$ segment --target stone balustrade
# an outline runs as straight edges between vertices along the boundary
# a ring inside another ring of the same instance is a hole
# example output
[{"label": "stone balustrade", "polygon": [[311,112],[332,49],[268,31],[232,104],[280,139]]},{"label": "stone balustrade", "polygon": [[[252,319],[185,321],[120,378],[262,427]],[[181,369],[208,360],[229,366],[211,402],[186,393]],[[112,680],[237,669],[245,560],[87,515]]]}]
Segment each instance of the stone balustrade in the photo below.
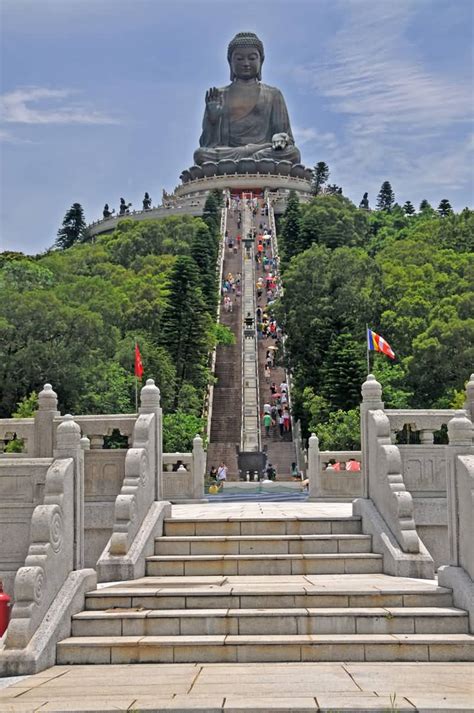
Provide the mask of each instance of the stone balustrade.
[{"label": "stone balustrade", "polygon": [[153,380],[149,378],[141,392],[141,405],[133,432],[133,443],[126,453],[125,464],[125,475],[120,492],[115,501],[115,519],[113,532],[110,542],[109,551],[111,555],[126,555],[143,522],[151,503],[157,499],[158,482],[157,478],[158,466],[161,461],[161,418],[160,393]]},{"label": "stone balustrade", "polygon": [[[345,502],[351,501],[355,498],[363,495],[364,490],[362,474],[362,470],[346,470],[346,465],[350,460],[360,464],[362,459],[361,451],[319,451],[319,440],[313,433],[308,442],[308,460],[307,475],[309,482],[309,500],[323,500]],[[340,465],[341,469],[335,468],[331,465],[332,461]]]},{"label": "stone balustrade", "polygon": [[448,424],[449,445],[445,447],[446,455],[449,556],[448,563],[438,570],[439,585],[452,588],[455,605],[469,611],[470,631],[474,633],[474,544],[474,432],[473,424],[464,411],[458,411]]},{"label": "stone balustrade", "polygon": [[[163,498],[175,503],[180,502],[198,501],[204,498],[205,454],[202,439],[197,435],[193,441],[193,451],[189,453],[163,453],[163,469],[162,473],[163,485]],[[182,465],[184,469],[172,469],[178,467]]]},{"label": "stone balustrade", "polygon": [[53,663],[55,658],[55,643],[70,623],[70,614],[82,608],[84,601],[84,593],[97,585],[94,571],[83,569],[83,527],[81,497],[83,500],[84,464],[80,429],[71,416],[66,416],[57,433],[57,446],[54,459],[49,466],[45,478],[43,502],[35,507],[32,512],[28,552],[23,566],[18,569],[14,583],[14,603],[1,663],[1,671],[5,676],[26,672],[30,673]]}]

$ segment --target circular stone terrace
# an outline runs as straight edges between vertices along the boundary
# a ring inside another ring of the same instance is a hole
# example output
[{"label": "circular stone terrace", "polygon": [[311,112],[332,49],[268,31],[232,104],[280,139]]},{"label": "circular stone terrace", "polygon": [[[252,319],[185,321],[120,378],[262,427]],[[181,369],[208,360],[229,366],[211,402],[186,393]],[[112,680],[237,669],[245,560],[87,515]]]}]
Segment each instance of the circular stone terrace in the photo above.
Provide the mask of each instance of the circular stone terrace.
[{"label": "circular stone terrace", "polygon": [[296,191],[303,203],[311,199],[311,182],[305,178],[257,173],[253,174],[231,174],[198,178],[190,180],[177,187],[169,197],[169,201],[160,206],[154,207],[148,210],[133,211],[123,215],[116,215],[91,223],[87,229],[90,237],[113,231],[120,220],[129,219],[140,221],[144,220],[164,218],[170,215],[187,215],[198,216],[202,214],[207,195],[211,190],[228,190],[232,193],[259,191],[271,197],[275,213],[280,214],[284,212],[288,195],[291,190]]}]

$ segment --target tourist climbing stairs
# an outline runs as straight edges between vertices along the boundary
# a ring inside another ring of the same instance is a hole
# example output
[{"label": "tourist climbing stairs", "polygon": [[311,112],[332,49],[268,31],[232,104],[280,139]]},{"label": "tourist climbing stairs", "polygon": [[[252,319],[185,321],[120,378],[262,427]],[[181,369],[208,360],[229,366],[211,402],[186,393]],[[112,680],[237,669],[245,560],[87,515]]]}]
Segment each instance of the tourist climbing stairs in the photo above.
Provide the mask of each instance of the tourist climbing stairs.
[{"label": "tourist climbing stairs", "polygon": [[165,521],[164,535],[155,540],[155,555],[148,557],[145,578],[108,585],[87,594],[85,610],[73,616],[71,636],[57,645],[57,664],[87,663],[91,664],[163,662],[387,661],[474,661],[474,638],[468,634],[468,613],[453,606],[451,591],[439,586],[435,580],[406,579],[382,574],[382,557],[372,551],[371,537],[362,533],[359,518],[334,514],[317,514],[317,504],[303,503],[291,514],[275,504],[253,506],[252,514],[220,505],[173,506],[173,517]]},{"label": "tourist climbing stairs", "polygon": [[[283,345],[270,336],[259,340],[258,349],[260,402],[262,410],[265,403],[273,403],[270,386],[272,382],[280,392],[280,384],[289,382],[284,366]],[[268,462],[275,468],[278,481],[291,479],[291,464],[296,461],[295,448],[292,431],[280,433],[279,425],[276,421],[270,430],[270,436],[266,437],[264,428],[262,423],[261,432],[263,447],[267,454]],[[275,220],[272,206],[269,202],[261,204],[261,216],[257,219],[260,234],[266,229],[272,232],[271,239],[264,240],[266,257],[273,262],[267,271],[260,265],[257,274],[265,279],[268,275],[273,278],[275,286],[275,297],[280,296],[282,288],[281,276],[279,268],[278,249]],[[257,300],[257,306],[272,316],[272,306],[268,303],[267,290],[263,289],[261,296]],[[273,352],[274,364],[268,377],[265,376],[265,367],[268,351]]]},{"label": "tourist climbing stairs", "polygon": [[[207,453],[207,472],[213,466],[218,467],[222,460],[228,465],[228,479],[238,479],[237,452],[240,443],[241,431],[241,300],[236,291],[229,294],[232,304],[232,311],[226,311],[221,303],[220,322],[231,330],[235,337],[235,345],[219,345],[217,349],[215,373],[216,381],[214,385],[210,437]],[[233,248],[238,245],[235,240],[238,231],[235,214],[228,210],[227,225],[228,239],[224,247],[223,278],[231,274],[235,277],[241,270],[241,247]]]}]

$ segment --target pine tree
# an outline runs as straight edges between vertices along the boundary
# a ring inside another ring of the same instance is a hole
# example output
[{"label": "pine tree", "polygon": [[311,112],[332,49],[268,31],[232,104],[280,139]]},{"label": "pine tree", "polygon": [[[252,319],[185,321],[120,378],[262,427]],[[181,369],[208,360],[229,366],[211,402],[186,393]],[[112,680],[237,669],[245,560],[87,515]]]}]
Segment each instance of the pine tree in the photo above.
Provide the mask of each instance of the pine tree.
[{"label": "pine tree", "polygon": [[66,213],[61,227],[58,231],[55,246],[63,250],[69,248],[76,243],[82,241],[85,237],[86,225],[84,217],[84,211],[80,203],[74,203]]},{"label": "pine tree", "polygon": [[195,261],[187,256],[178,256],[170,274],[170,278],[167,305],[162,318],[160,340],[163,346],[168,352],[175,367],[176,378],[174,387],[174,408],[179,408],[179,395],[185,382],[190,382],[198,388],[205,385],[205,368],[207,356],[207,338],[210,320],[199,283],[199,276]]},{"label": "pine tree", "polygon": [[199,274],[203,296],[208,310],[211,314],[214,313],[217,303],[216,267],[217,255],[216,243],[207,225],[203,225],[197,229],[191,244],[191,256],[194,260],[199,270]]},{"label": "pine tree", "polygon": [[212,234],[217,235],[220,229],[220,224],[219,203],[215,192],[213,191],[208,194],[206,199],[203,211],[202,218],[209,228]]},{"label": "pine tree", "polygon": [[358,406],[360,402],[360,386],[365,374],[364,348],[360,339],[355,339],[349,332],[343,332],[332,337],[328,347],[321,369],[321,395],[329,402],[332,409],[340,409],[347,410]]},{"label": "pine tree", "polygon": [[453,213],[453,211],[450,203],[448,199],[442,199],[437,209],[438,213],[441,217],[445,217]]},{"label": "pine tree", "polygon": [[406,201],[403,207],[403,211],[404,211],[406,215],[412,215],[416,212],[414,207],[410,200]]},{"label": "pine tree", "polygon": [[423,213],[434,210],[432,208],[432,207],[429,202],[425,199],[423,199],[420,204],[419,209],[419,213]]},{"label": "pine tree", "polygon": [[288,261],[300,251],[301,223],[301,211],[299,199],[295,191],[290,191],[285,212],[283,218],[282,236],[285,258]]},{"label": "pine tree", "polygon": [[318,162],[313,170],[313,177],[311,189],[313,195],[318,195],[321,191],[322,186],[326,183],[329,177],[330,173],[328,165],[324,161]]},{"label": "pine tree", "polygon": [[382,185],[377,198],[377,209],[382,210],[387,212],[391,212],[395,199],[395,195],[392,189],[391,185],[389,181],[385,181]]}]

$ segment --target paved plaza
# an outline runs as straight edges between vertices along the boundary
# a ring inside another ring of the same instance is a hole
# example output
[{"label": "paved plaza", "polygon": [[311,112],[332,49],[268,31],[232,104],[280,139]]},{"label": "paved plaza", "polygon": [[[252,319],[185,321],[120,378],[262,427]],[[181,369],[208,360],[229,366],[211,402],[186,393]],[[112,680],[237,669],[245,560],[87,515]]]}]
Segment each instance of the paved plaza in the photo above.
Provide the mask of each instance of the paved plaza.
[{"label": "paved plaza", "polygon": [[389,712],[474,711],[474,671],[471,663],[341,663],[182,664],[69,666],[56,666],[36,675],[19,680],[0,690],[0,710],[4,713],[53,713],[79,711],[102,713],[125,711],[192,711],[196,713],[213,713],[241,711],[304,713],[348,711]]}]

